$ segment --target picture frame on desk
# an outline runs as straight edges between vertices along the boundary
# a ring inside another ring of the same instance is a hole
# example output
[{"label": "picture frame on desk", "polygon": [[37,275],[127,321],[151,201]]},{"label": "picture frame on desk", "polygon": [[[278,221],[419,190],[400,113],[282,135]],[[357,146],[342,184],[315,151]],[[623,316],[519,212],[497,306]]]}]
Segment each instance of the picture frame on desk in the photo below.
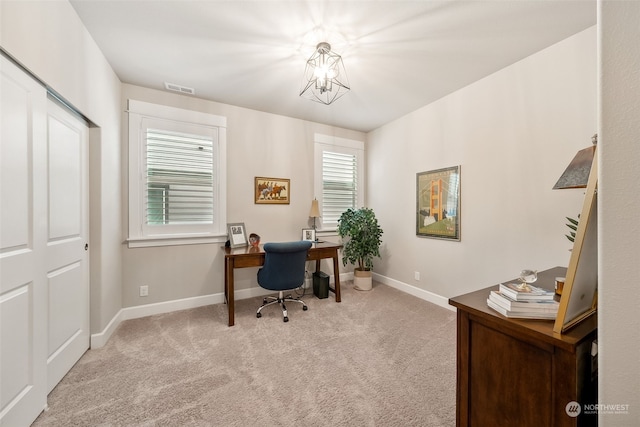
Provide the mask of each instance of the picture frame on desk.
[{"label": "picture frame on desk", "polygon": [[254,202],[256,204],[290,204],[290,179],[281,178],[259,177],[255,177],[254,184],[254,193],[255,197]]},{"label": "picture frame on desk", "polygon": [[304,241],[308,241],[315,242],[316,240],[316,230],[312,228],[303,228],[302,231],[302,235],[301,239]]},{"label": "picture frame on desk", "polygon": [[247,237],[245,225],[244,223],[228,223],[227,226],[229,243],[231,248],[241,247],[248,246],[248,242]]},{"label": "picture frame on desk", "polygon": [[461,196],[460,185],[461,181],[460,174],[460,165],[429,171],[416,173],[416,236],[457,241],[461,241],[460,228],[460,218]]}]

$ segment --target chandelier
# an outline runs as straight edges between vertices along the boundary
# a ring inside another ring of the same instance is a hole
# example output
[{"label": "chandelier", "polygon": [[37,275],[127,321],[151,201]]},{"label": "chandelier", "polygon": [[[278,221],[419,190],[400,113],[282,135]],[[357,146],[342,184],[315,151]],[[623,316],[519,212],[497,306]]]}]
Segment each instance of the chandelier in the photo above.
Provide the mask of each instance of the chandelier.
[{"label": "chandelier", "polygon": [[331,51],[330,43],[322,42],[316,46],[316,51],[307,61],[301,85],[300,96],[304,97],[308,99],[328,105],[335,101],[350,90],[346,73],[341,56]]}]

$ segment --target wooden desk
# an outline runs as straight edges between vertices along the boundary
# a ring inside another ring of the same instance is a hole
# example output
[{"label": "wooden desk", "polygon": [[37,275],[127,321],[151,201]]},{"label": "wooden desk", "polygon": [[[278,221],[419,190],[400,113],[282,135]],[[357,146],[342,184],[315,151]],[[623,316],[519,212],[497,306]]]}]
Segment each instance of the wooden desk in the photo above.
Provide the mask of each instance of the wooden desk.
[{"label": "wooden desk", "polygon": [[[490,291],[499,289],[497,285],[450,299],[449,303],[457,308],[457,426],[537,426],[584,426],[597,424],[597,415],[583,412],[577,417],[568,416],[565,409],[569,402],[576,401],[582,406],[597,403],[597,371],[590,354],[591,346],[597,335],[597,317],[593,315],[562,335],[553,332],[554,321],[545,320],[527,320],[506,318],[488,307],[486,302]],[[553,290],[555,277],[565,275],[566,268],[558,267],[538,273],[537,286]]]},{"label": "wooden desk", "polygon": [[[258,248],[249,247],[231,248],[225,247],[221,248],[225,251],[224,279],[225,283],[225,299],[227,303],[229,316],[228,325],[233,327],[234,323],[234,268],[258,267],[264,265],[265,253],[261,244]],[[320,263],[322,259],[333,258],[333,266],[335,282],[334,287],[328,289],[335,294],[335,302],[341,302],[339,271],[338,252],[342,245],[329,242],[319,242],[313,244],[308,253],[307,260],[316,260],[316,271],[320,271]]]}]

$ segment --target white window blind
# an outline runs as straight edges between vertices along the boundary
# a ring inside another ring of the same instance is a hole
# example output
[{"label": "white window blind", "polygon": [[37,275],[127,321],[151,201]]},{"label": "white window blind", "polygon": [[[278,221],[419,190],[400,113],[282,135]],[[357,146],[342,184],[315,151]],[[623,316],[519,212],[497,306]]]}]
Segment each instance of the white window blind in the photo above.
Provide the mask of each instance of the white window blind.
[{"label": "white window blind", "polygon": [[353,154],[335,152],[323,150],[322,157],[322,213],[323,223],[328,224],[336,224],[342,213],[350,208],[357,208],[357,195],[358,191],[357,172],[357,157]]},{"label": "white window blind", "polygon": [[363,184],[364,180],[364,142],[320,134],[314,134],[314,156],[315,162],[314,185],[314,197],[318,198],[321,216],[320,221],[320,231],[334,231],[337,227],[338,221],[343,212],[350,208],[358,208],[364,206]]},{"label": "white window blind", "polygon": [[214,170],[213,141],[210,137],[169,131],[160,129],[146,129],[146,198],[145,221],[149,225],[172,224],[211,224],[213,220],[214,205],[213,178]]}]

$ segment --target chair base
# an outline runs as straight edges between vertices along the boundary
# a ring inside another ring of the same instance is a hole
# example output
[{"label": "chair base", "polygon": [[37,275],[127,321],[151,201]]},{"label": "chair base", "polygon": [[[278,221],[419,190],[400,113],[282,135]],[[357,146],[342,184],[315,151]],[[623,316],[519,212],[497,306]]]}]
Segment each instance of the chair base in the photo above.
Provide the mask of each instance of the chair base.
[{"label": "chair base", "polygon": [[283,321],[287,323],[289,319],[285,302],[296,302],[302,304],[304,312],[309,309],[306,303],[298,298],[293,298],[292,295],[283,296],[283,291],[279,291],[278,297],[271,296],[263,298],[263,303],[258,309],[256,313],[256,317],[258,318],[262,317],[261,310],[265,307],[275,304],[280,304],[283,314]]}]

